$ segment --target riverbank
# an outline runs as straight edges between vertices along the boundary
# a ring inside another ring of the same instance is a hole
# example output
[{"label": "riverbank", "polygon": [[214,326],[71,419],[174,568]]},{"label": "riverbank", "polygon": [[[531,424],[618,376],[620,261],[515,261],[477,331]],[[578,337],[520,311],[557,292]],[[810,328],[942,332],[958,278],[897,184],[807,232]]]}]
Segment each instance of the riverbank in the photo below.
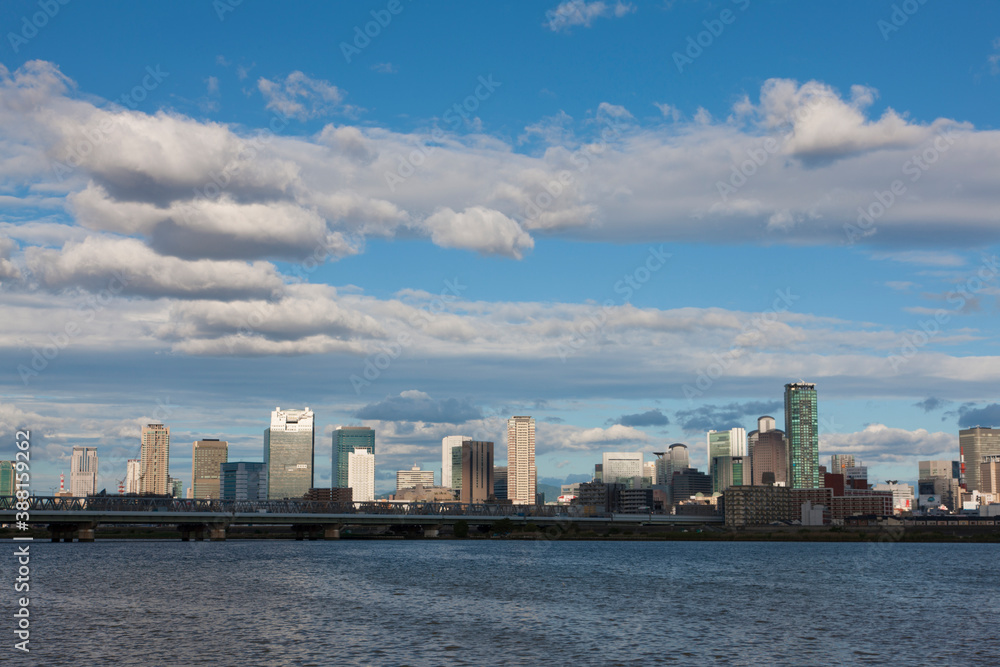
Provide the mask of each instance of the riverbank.
[{"label": "riverbank", "polygon": [[[1000,543],[1000,531],[995,527],[956,526],[916,527],[818,527],[774,526],[734,529],[720,526],[684,527],[639,526],[632,528],[620,528],[616,526],[602,526],[581,531],[575,525],[565,529],[559,526],[520,530],[515,528],[501,535],[472,525],[464,537],[457,536],[451,527],[443,527],[438,537],[424,537],[421,531],[401,526],[395,530],[341,529],[340,538],[344,540],[403,539],[450,540],[478,541],[483,540],[563,541],[739,541],[774,542],[932,542]],[[95,540],[180,540],[182,534],[174,527],[99,526],[95,531]],[[294,531],[280,527],[230,526],[226,534],[226,540],[296,540]],[[0,528],[0,539],[29,536],[38,541],[50,541],[51,535],[45,527],[22,531]]]}]

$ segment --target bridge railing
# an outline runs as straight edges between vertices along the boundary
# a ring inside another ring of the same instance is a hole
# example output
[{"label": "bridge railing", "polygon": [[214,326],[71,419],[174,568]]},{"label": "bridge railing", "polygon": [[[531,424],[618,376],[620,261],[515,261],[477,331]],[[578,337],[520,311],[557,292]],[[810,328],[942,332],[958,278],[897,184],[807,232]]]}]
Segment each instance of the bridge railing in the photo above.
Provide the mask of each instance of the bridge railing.
[{"label": "bridge railing", "polygon": [[[204,499],[187,499],[140,496],[92,496],[88,498],[34,496],[27,498],[28,511],[153,512],[176,512],[290,514],[306,513],[429,516],[536,517],[556,517],[566,515],[566,507],[535,505],[510,505],[490,503],[476,504],[420,502],[406,503],[379,501],[350,503],[291,499],[259,501]],[[20,509],[15,504],[19,502],[14,496],[0,496],[0,510],[14,511]]]}]

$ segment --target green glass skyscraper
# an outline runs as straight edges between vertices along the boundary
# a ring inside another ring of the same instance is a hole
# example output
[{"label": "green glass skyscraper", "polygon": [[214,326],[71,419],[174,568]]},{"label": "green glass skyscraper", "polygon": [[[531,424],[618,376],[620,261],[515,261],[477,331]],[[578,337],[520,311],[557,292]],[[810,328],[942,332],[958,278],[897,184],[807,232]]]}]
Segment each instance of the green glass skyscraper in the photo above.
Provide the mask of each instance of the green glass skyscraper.
[{"label": "green glass skyscraper", "polygon": [[358,449],[364,449],[373,454],[375,446],[375,432],[371,427],[349,426],[347,427],[339,427],[332,433],[332,484],[334,488],[346,488],[350,486],[348,480],[348,467],[349,462],[348,455]]},{"label": "green glass skyscraper", "polygon": [[788,476],[791,488],[820,488],[819,471],[819,461],[817,395],[814,384],[801,382],[786,384],[784,397],[785,409],[785,426],[789,464]]}]

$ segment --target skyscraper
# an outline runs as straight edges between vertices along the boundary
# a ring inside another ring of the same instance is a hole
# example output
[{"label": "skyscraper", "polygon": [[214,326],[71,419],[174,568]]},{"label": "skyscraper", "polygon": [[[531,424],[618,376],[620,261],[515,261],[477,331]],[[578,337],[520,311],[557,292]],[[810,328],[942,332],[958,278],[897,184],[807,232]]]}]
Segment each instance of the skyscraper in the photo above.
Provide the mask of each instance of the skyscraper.
[{"label": "skyscraper", "polygon": [[125,494],[139,494],[140,470],[140,459],[128,459],[127,462],[125,481]]},{"label": "skyscraper", "polygon": [[[644,470],[642,452],[605,452],[602,456],[602,481],[607,484],[617,483],[625,485],[629,488],[641,488],[641,481]],[[635,484],[638,478],[639,483]]]},{"label": "skyscraper", "polygon": [[71,466],[71,492],[74,497],[84,497],[97,494],[98,455],[96,447],[74,446],[72,451]]},{"label": "skyscraper", "polygon": [[529,416],[514,416],[508,420],[507,427],[508,470],[507,489],[508,498],[515,504],[534,504],[536,491],[535,460],[535,420]]},{"label": "skyscraper", "polygon": [[267,466],[262,462],[228,462],[220,464],[220,498],[227,500],[243,500],[254,501],[267,499]]},{"label": "skyscraper", "polygon": [[139,493],[144,495],[148,494],[167,495],[172,491],[168,487],[169,467],[169,438],[170,429],[162,424],[149,424],[142,427],[141,441],[140,462]]},{"label": "skyscraper", "polygon": [[308,407],[302,410],[295,409],[283,410],[278,406],[271,414],[270,427],[264,431],[264,462],[267,466],[268,474],[268,499],[301,498],[314,486],[314,437],[315,433],[314,414]]},{"label": "skyscraper", "polygon": [[0,461],[0,496],[14,496],[16,491],[15,474],[15,461]]},{"label": "skyscraper", "polygon": [[815,384],[800,382],[786,384],[784,397],[786,434],[789,460],[789,480],[791,488],[820,488],[817,397]]},{"label": "skyscraper", "polygon": [[507,500],[507,466],[494,466],[494,498],[497,500]]},{"label": "skyscraper", "polygon": [[[364,449],[374,455],[375,443],[375,433],[372,428],[361,426],[342,426],[336,428],[332,435],[332,443],[331,462],[332,466],[331,485],[336,488],[347,488],[351,486],[348,481],[349,465],[349,455],[357,449]],[[356,489],[352,498],[359,500]]]},{"label": "skyscraper", "polygon": [[982,491],[980,477],[983,457],[1000,455],[1000,429],[976,426],[968,429],[962,429],[959,433],[960,457],[962,464],[962,473],[968,491]]},{"label": "skyscraper", "polygon": [[673,474],[686,470],[690,467],[690,459],[687,445],[680,443],[674,443],[668,447],[667,457],[667,483],[669,484]]},{"label": "skyscraper", "polygon": [[220,484],[221,464],[228,461],[228,442],[217,439],[205,439],[193,442],[192,461],[192,479],[193,499],[221,499],[221,488]]},{"label": "skyscraper", "polygon": [[855,462],[854,455],[846,454],[848,455],[831,455],[831,467],[829,472],[833,474],[846,474],[845,469],[855,467]]},{"label": "skyscraper", "polygon": [[484,503],[494,492],[494,442],[467,440],[462,443],[461,449],[462,455],[462,485],[460,499],[461,503]]},{"label": "skyscraper", "polygon": [[[787,471],[787,451],[784,432],[775,428],[775,419],[770,416],[760,416],[758,420],[758,428],[748,435],[748,453],[749,465],[745,465],[744,474],[745,483],[753,485],[766,485],[787,486],[788,482]],[[748,467],[752,474],[747,474]]]},{"label": "skyscraper", "polygon": [[448,488],[456,488],[453,481],[453,462],[452,451],[454,447],[461,447],[463,441],[472,439],[468,436],[453,435],[442,438],[442,469],[441,486]]},{"label": "skyscraper", "polygon": [[375,497],[374,485],[375,465],[375,455],[370,451],[364,448],[358,448],[348,454],[348,487],[352,489],[352,497],[355,502],[373,501]]},{"label": "skyscraper", "polygon": [[725,431],[708,430],[707,435],[707,451],[710,474],[713,480],[713,488],[719,492],[715,459],[722,457],[742,457],[746,454],[747,446],[746,430],[741,427],[735,427]]},{"label": "skyscraper", "polygon": [[396,488],[397,492],[402,489],[413,488],[419,484],[426,488],[434,487],[434,474],[433,470],[422,471],[419,466],[415,464],[410,470],[405,470],[397,471],[396,476]]}]

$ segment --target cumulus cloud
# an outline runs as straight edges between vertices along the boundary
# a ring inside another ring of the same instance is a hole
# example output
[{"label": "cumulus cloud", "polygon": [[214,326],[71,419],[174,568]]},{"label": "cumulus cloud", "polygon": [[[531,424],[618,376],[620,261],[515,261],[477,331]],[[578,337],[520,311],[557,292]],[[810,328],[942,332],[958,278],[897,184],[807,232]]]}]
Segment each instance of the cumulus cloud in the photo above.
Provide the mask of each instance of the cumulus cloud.
[{"label": "cumulus cloud", "polygon": [[606,428],[584,428],[563,424],[541,423],[536,425],[536,452],[541,453],[556,450],[572,450],[589,451],[609,446],[626,445],[639,446],[650,441],[649,435],[631,426],[616,424]]},{"label": "cumulus cloud", "polygon": [[285,115],[305,120],[311,118],[330,114],[343,108],[344,92],[326,81],[311,78],[300,71],[293,71],[283,80],[274,81],[261,77],[258,81],[258,88],[267,102],[267,108],[275,110]]},{"label": "cumulus cloud", "polygon": [[0,279],[12,278],[16,278],[20,277],[20,271],[10,260],[12,252],[18,248],[17,244],[12,240],[4,236],[0,236]]},{"label": "cumulus cloud", "polygon": [[573,27],[578,26],[590,27],[593,21],[601,17],[608,17],[612,16],[619,18],[635,11],[636,7],[630,3],[616,2],[613,6],[599,0],[590,2],[583,0],[565,0],[554,9],[547,12],[545,26],[554,32],[567,31]]},{"label": "cumulus cloud", "polygon": [[685,431],[692,432],[712,430],[724,430],[736,427],[744,427],[749,431],[748,424],[755,424],[757,416],[772,415],[779,410],[783,410],[783,404],[778,401],[751,401],[742,403],[735,402],[723,405],[705,405],[689,410],[681,410],[676,413],[676,418]]},{"label": "cumulus cloud", "polygon": [[138,240],[91,237],[81,242],[69,242],[60,250],[32,247],[25,250],[25,263],[42,286],[52,289],[79,287],[93,291],[109,290],[116,294],[158,297],[236,299],[261,297],[270,298],[284,291],[284,282],[273,265],[267,262],[246,263],[237,261],[218,262],[207,260],[189,261],[157,254]]},{"label": "cumulus cloud", "polygon": [[938,410],[948,405],[951,401],[941,399],[934,397],[929,397],[914,404],[914,407],[918,407],[926,413]]},{"label": "cumulus cloud", "polygon": [[654,409],[642,413],[622,415],[613,422],[626,426],[638,427],[651,426],[664,426],[670,423],[668,417],[662,413],[661,409]]},{"label": "cumulus cloud", "polygon": [[823,455],[834,454],[852,454],[866,462],[914,462],[918,459],[957,458],[958,448],[958,438],[956,434],[941,432],[932,433],[924,429],[909,430],[889,427],[883,424],[875,423],[858,432],[822,434],[820,438],[820,450]]},{"label": "cumulus cloud", "polygon": [[401,392],[398,396],[388,396],[381,401],[363,406],[353,413],[356,418],[366,420],[395,421],[416,421],[430,423],[462,424],[469,421],[482,418],[482,411],[468,400],[455,398],[435,399],[426,393],[414,390]]},{"label": "cumulus cloud", "polygon": [[518,259],[522,259],[524,251],[532,249],[535,243],[530,235],[515,221],[498,211],[479,206],[475,206],[458,212],[446,207],[439,209],[424,221],[423,226],[430,232],[431,238],[435,244],[445,247],[474,250],[482,254],[496,254]]},{"label": "cumulus cloud", "polygon": [[975,426],[996,426],[1000,427],[1000,404],[996,403],[992,403],[981,407],[967,404],[962,406],[958,409],[959,419],[959,426],[962,428],[969,428]]}]

